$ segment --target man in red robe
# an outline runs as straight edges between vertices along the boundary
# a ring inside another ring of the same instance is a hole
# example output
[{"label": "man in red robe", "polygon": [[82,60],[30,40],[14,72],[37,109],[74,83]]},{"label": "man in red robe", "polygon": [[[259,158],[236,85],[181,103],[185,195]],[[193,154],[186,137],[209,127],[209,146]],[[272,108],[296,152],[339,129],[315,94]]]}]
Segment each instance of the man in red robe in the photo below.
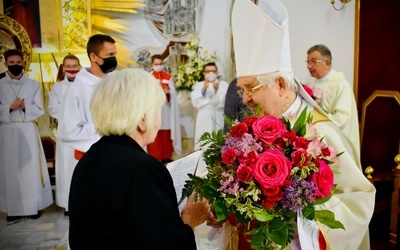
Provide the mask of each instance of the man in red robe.
[{"label": "man in red robe", "polygon": [[173,80],[171,75],[164,70],[164,63],[161,55],[156,54],[151,57],[151,64],[153,71],[150,73],[158,80],[166,95],[166,102],[163,107],[161,112],[161,127],[154,142],[154,143],[147,145],[147,152],[162,162],[167,163],[171,161],[173,151],[180,156],[182,150],[181,141],[181,134],[179,120],[179,113],[178,102]]}]

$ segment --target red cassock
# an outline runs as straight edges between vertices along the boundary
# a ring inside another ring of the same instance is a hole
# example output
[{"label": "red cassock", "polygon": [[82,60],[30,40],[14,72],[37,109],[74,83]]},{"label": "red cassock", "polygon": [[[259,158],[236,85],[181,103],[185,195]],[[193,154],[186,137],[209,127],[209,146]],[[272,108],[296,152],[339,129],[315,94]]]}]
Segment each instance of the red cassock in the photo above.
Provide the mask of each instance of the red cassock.
[{"label": "red cassock", "polygon": [[[147,151],[149,155],[151,155],[159,160],[164,160],[171,159],[173,150],[173,146],[171,136],[171,130],[159,130],[157,136],[152,144],[147,145]],[[164,71],[158,72],[153,71],[152,73],[154,77],[160,81],[160,84],[163,89],[169,89],[169,82],[171,78],[170,74]],[[167,103],[170,103],[170,94],[166,94]]]}]

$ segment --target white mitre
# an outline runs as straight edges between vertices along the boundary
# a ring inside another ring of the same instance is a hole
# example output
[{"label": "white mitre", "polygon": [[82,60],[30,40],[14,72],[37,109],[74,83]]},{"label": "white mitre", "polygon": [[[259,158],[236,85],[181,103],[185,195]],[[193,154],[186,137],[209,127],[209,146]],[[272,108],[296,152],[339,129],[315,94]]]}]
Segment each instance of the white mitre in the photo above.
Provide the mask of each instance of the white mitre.
[{"label": "white mitre", "polygon": [[[292,72],[288,22],[289,18],[288,13],[284,5],[278,0],[259,0],[257,5],[250,0],[235,0],[232,15],[232,29],[236,68],[237,77],[255,76],[265,74],[277,72]],[[306,101],[323,114],[326,114],[322,109],[308,94],[304,89],[299,81],[295,79],[298,86],[298,92]]]}]

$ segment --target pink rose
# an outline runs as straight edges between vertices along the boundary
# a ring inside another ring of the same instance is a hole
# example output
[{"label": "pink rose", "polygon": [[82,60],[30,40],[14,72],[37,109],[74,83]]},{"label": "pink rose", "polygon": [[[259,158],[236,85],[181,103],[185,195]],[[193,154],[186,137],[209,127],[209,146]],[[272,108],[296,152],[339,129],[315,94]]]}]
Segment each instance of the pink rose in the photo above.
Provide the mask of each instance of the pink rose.
[{"label": "pink rose", "polygon": [[249,166],[243,165],[241,167],[240,165],[236,171],[237,180],[246,182],[251,180],[253,176],[252,174],[252,170]]},{"label": "pink rose", "polygon": [[244,123],[238,123],[231,128],[230,133],[232,137],[234,137],[241,138],[244,134],[248,132],[248,126]]},{"label": "pink rose", "polygon": [[287,130],[285,125],[282,121],[282,120],[274,116],[268,115],[270,116],[265,116],[261,117],[254,122],[252,126],[254,135],[258,137],[263,143],[267,145],[271,145],[275,142],[277,138],[281,137]]},{"label": "pink rose", "polygon": [[291,162],[285,157],[283,153],[277,150],[267,150],[259,155],[255,164],[252,165],[253,175],[255,180],[264,188],[269,188],[273,187],[282,186],[285,182],[285,181],[289,176],[291,172],[292,166]]},{"label": "pink rose", "polygon": [[228,165],[231,164],[235,161],[238,154],[238,151],[236,149],[232,148],[227,148],[222,154],[222,161],[223,163]]},{"label": "pink rose", "polygon": [[295,151],[292,152],[291,156],[293,165],[297,167],[301,167],[309,165],[310,159],[306,150],[302,148],[300,148]]},{"label": "pink rose", "polygon": [[317,190],[316,191],[317,196],[323,198],[329,196],[334,185],[334,175],[330,167],[324,162],[326,161],[319,161],[319,171],[312,174],[312,179],[315,184]]}]

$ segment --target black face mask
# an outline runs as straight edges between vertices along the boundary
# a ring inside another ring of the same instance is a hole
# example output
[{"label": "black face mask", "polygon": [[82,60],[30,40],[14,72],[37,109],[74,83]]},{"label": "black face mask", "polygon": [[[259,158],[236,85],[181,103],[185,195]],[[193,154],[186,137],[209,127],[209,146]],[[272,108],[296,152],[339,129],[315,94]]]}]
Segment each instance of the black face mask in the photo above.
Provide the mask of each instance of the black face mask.
[{"label": "black face mask", "polygon": [[115,56],[106,58],[102,58],[103,57],[97,56],[100,57],[102,59],[103,59],[104,63],[101,65],[98,64],[103,73],[109,73],[115,70],[117,66],[117,61]]},{"label": "black face mask", "polygon": [[20,75],[23,69],[23,66],[16,64],[14,65],[12,65],[8,66],[8,70],[12,75],[16,76]]}]

